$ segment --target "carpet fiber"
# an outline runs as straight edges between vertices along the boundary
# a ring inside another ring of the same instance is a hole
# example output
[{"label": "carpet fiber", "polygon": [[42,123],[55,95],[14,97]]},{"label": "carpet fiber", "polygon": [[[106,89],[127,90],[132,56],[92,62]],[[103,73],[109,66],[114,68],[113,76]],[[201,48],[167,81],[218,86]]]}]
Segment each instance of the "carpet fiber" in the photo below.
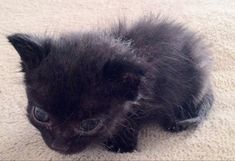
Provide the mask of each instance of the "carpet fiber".
[{"label": "carpet fiber", "polygon": [[[42,0],[1,0],[0,3],[0,110],[0,160],[77,160],[138,160],[235,160],[235,48],[235,0],[229,0],[139,0],[52,0],[48,1]],[[213,72],[213,83],[216,99],[214,106],[207,119],[195,131],[186,131],[181,133],[175,134],[165,132],[157,126],[153,126],[147,127],[141,131],[139,137],[138,150],[132,153],[118,154],[108,152],[98,145],[91,146],[83,152],[78,154],[65,156],[57,153],[49,149],[44,143],[38,131],[32,126],[28,122],[25,115],[25,107],[27,102],[19,66],[20,59],[13,47],[7,42],[5,36],[15,32],[35,33],[52,35],[67,31],[88,30],[107,27],[112,23],[120,18],[125,18],[128,22],[132,22],[140,17],[149,13],[156,14],[160,13],[185,24],[192,29],[205,35],[206,39],[211,43],[215,61]]]}]

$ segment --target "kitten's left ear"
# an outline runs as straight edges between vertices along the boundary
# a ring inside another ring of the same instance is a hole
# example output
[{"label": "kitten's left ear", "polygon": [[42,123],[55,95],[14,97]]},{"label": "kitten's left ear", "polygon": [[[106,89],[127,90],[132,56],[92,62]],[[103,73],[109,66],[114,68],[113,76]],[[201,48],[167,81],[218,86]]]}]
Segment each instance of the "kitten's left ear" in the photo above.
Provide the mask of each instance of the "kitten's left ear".
[{"label": "kitten's left ear", "polygon": [[110,88],[110,89],[114,95],[119,97],[123,97],[129,100],[131,100],[135,99],[138,94],[138,90],[140,82],[141,77],[144,75],[144,70],[141,66],[129,61],[123,60],[119,59],[121,60],[116,60],[108,61],[103,68],[103,77],[107,80],[112,84]]},{"label": "kitten's left ear", "polygon": [[45,46],[45,42],[44,42],[40,39],[26,34],[22,34],[19,33],[15,34],[7,36],[7,38],[16,50],[20,56],[22,61],[22,65],[23,71],[28,70],[30,70],[36,68],[40,63],[44,57],[48,54],[47,47]]}]

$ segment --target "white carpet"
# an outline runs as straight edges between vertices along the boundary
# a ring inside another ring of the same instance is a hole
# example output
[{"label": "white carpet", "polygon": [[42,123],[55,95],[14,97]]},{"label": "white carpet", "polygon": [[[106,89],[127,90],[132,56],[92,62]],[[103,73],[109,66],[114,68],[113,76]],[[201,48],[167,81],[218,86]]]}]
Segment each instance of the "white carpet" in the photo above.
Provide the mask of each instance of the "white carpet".
[{"label": "white carpet", "polygon": [[[76,160],[80,159],[85,160],[148,160],[235,160],[235,53],[235,0],[63,0],[0,0],[0,160]],[[205,35],[209,42],[213,43],[213,48],[215,63],[213,71],[213,81],[216,97],[216,101],[208,119],[195,131],[188,131],[177,134],[166,133],[157,127],[149,127],[142,130],[139,139],[138,151],[133,153],[117,154],[109,152],[98,146],[94,146],[81,153],[68,156],[61,155],[51,150],[44,144],[38,131],[30,125],[25,116],[26,97],[22,80],[22,73],[19,72],[19,57],[14,49],[6,40],[5,35],[16,32],[35,33],[43,33],[56,34],[61,31],[71,31],[93,29],[98,27],[102,28],[108,25],[115,20],[125,17],[130,22],[145,14],[149,14],[151,12],[154,14],[161,13],[186,24],[195,31],[198,31]]]}]

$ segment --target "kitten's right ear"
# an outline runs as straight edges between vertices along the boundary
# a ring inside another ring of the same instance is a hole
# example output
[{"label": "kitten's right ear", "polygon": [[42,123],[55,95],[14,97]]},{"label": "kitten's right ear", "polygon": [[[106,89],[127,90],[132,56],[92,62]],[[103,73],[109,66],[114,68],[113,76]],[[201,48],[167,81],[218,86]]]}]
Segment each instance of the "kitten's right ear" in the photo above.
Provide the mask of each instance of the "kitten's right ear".
[{"label": "kitten's right ear", "polygon": [[48,53],[44,44],[43,45],[43,41],[38,38],[26,34],[22,34],[18,33],[16,34],[15,34],[7,36],[7,38],[16,50],[20,56],[22,61],[22,65],[23,71],[28,70],[34,69],[35,68],[39,65],[42,60]]}]

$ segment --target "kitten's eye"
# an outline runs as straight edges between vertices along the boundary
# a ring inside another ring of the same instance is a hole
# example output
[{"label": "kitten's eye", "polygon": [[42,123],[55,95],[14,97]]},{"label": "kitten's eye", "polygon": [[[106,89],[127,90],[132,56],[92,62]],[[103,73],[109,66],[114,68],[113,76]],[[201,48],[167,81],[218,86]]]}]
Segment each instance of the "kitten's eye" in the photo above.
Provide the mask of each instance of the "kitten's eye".
[{"label": "kitten's eye", "polygon": [[80,129],[81,131],[86,132],[90,131],[96,128],[97,126],[100,122],[98,119],[86,119],[88,120],[84,120],[81,122]]},{"label": "kitten's eye", "polygon": [[34,107],[34,115],[37,120],[41,122],[48,122],[49,121],[49,117],[47,113],[48,112],[46,112],[40,108],[35,106]]}]

